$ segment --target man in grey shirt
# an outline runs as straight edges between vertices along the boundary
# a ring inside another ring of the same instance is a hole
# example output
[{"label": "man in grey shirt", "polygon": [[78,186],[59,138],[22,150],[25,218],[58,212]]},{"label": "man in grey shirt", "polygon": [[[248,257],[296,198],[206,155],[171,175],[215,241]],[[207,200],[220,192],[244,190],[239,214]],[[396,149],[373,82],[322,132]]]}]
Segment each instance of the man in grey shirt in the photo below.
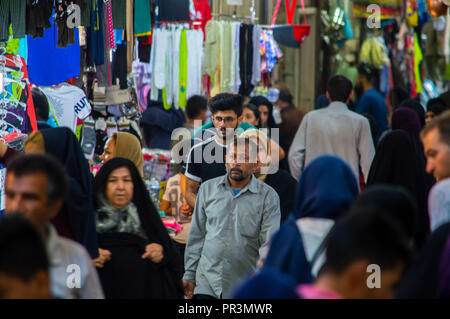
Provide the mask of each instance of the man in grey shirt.
[{"label": "man in grey shirt", "polygon": [[201,185],[197,197],[185,252],[185,272],[183,280],[186,298],[228,298],[239,281],[256,269],[258,260],[271,237],[279,228],[281,216],[279,198],[276,192],[269,186],[255,178],[252,173],[261,165],[256,159],[257,148],[255,144],[247,138],[235,138],[233,144],[228,146],[226,159],[227,175],[209,180]]},{"label": "man in grey shirt", "polygon": [[348,163],[354,171],[356,178],[359,178],[360,167],[366,181],[375,152],[375,148],[372,137],[368,120],[364,117],[348,109],[347,104],[352,97],[352,84],[350,80],[340,74],[331,78],[327,85],[327,90],[326,94],[331,103],[328,107],[310,112],[305,115],[297,132],[290,149],[288,157],[291,174],[298,181],[305,167],[316,157],[327,154],[338,156]]}]

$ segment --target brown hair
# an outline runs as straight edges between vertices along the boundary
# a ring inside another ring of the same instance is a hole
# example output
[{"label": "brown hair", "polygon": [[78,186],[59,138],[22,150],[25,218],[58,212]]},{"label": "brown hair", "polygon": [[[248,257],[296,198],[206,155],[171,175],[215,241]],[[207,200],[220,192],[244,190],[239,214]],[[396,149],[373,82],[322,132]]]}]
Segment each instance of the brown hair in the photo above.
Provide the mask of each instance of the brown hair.
[{"label": "brown hair", "polygon": [[439,137],[441,141],[449,145],[450,147],[450,110],[444,112],[440,115],[436,117],[422,129],[421,133],[421,137],[422,139],[431,131],[435,129],[437,129],[439,133]]}]

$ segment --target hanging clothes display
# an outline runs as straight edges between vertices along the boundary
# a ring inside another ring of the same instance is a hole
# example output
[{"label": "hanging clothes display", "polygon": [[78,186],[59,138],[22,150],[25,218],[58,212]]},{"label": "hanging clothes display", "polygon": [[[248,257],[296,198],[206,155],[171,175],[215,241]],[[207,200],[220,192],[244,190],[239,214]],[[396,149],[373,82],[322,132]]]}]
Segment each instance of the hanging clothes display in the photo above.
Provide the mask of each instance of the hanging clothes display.
[{"label": "hanging clothes display", "polygon": [[74,29],[75,37],[75,44],[66,46],[68,48],[57,48],[57,32],[55,23],[51,22],[51,28],[44,30],[44,37],[34,39],[30,36],[27,37],[28,47],[28,59],[30,82],[39,85],[47,86],[61,83],[71,78],[80,76],[80,50],[78,29]]},{"label": "hanging clothes display", "polygon": [[25,29],[26,25],[25,21],[26,15],[26,0],[0,0],[0,42],[4,42],[8,40],[9,36],[9,23],[11,23],[13,32],[13,36],[17,39],[25,37]]},{"label": "hanging clothes display", "polygon": [[201,94],[203,46],[203,32],[200,30],[187,29],[185,24],[169,24],[165,27],[161,26],[156,27],[153,32],[150,63],[151,75],[151,100],[158,101],[160,94],[165,109],[170,109],[173,105],[177,108],[186,106],[187,101],[191,96]]},{"label": "hanging clothes display", "polygon": [[[17,55],[5,54],[5,49],[0,47],[0,72],[2,79],[0,91],[0,132],[7,132],[16,131],[20,133],[28,133],[37,129],[34,106],[29,85],[27,67],[23,58]],[[27,116],[30,120],[31,127],[28,126]]]},{"label": "hanging clothes display", "polygon": [[261,47],[260,42],[263,37],[263,29],[258,25],[227,21],[210,20],[205,27],[205,56],[203,62],[203,72],[208,75],[212,86],[210,93],[211,96],[224,92],[230,92],[243,94],[248,96],[256,85],[262,80],[262,59],[264,51]]}]

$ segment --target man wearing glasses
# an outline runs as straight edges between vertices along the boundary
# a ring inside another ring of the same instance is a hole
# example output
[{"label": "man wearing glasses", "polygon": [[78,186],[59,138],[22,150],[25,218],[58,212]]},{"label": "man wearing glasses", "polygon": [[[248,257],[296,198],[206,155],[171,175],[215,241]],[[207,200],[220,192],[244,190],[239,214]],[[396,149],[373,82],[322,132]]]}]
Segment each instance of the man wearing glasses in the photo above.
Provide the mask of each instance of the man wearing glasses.
[{"label": "man wearing glasses", "polygon": [[225,158],[227,147],[227,142],[232,141],[236,129],[241,121],[242,109],[242,98],[239,94],[222,93],[215,96],[209,101],[212,121],[217,134],[199,143],[192,147],[189,153],[186,165],[185,174],[186,178],[186,200],[192,211],[195,206],[196,198],[200,183],[226,174]]}]

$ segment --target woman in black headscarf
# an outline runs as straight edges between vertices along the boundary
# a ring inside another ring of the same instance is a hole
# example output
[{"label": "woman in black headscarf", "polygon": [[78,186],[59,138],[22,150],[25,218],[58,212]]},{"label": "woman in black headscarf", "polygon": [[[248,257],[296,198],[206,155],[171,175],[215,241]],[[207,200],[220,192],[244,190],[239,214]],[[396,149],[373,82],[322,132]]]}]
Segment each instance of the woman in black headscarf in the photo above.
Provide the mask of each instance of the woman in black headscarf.
[{"label": "woman in black headscarf", "polygon": [[90,171],[88,162],[74,133],[68,127],[60,127],[58,128],[51,128],[34,132],[30,135],[25,143],[25,149],[27,153],[32,152],[44,152],[53,156],[61,162],[64,166],[69,179],[69,190],[64,202],[64,206],[52,222],[60,235],[77,241],[85,247],[93,259],[99,257],[98,246],[94,220],[94,209],[92,199],[92,175]]},{"label": "woman in black headscarf", "polygon": [[140,175],[135,166],[131,161],[121,158],[114,158],[103,165],[94,179],[94,200],[96,211],[96,227],[98,234],[100,248],[109,252],[110,258],[101,265],[98,270],[106,298],[113,299],[132,299],[141,298],[172,299],[183,298],[181,257],[174,246],[151,200]]},{"label": "woman in black headscarf", "polygon": [[375,156],[370,169],[367,182],[367,186],[378,184],[386,184],[396,186],[403,186],[417,201],[419,212],[418,225],[415,232],[416,246],[421,249],[430,229],[427,206],[428,191],[425,180],[425,167],[422,159],[417,151],[415,143],[410,135],[406,131],[400,130],[393,130],[386,135],[379,143],[376,149]]},{"label": "woman in black headscarf", "polygon": [[[411,109],[415,111],[419,117],[421,128],[424,127],[425,123],[425,110],[421,103],[415,99],[408,99],[404,101],[397,107],[400,108],[405,107]],[[397,108],[392,109],[395,111]]]}]

